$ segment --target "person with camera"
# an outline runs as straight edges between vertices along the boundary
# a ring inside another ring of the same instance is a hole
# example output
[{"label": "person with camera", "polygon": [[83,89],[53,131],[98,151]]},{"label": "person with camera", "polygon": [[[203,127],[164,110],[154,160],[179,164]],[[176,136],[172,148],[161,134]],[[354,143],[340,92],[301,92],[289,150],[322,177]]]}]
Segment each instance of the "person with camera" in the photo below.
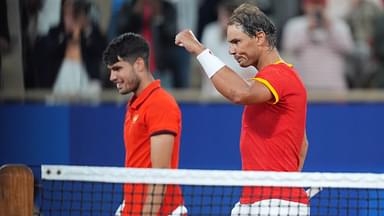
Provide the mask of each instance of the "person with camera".
[{"label": "person with camera", "polygon": [[80,96],[85,96],[90,97],[96,95],[100,92],[101,58],[103,51],[107,44],[106,38],[100,29],[98,24],[91,18],[91,10],[93,6],[91,2],[87,0],[61,0],[61,16],[60,21],[57,26],[53,26],[46,35],[37,40],[34,54],[36,59],[35,63],[38,73],[39,71],[38,87],[43,88],[51,88],[54,95],[73,97]]},{"label": "person with camera", "polygon": [[301,73],[304,83],[308,90],[326,90],[343,91],[347,90],[347,83],[345,75],[345,56],[351,52],[354,46],[351,33],[347,24],[342,20],[328,16],[326,12],[327,0],[303,0],[304,16],[296,17],[288,21],[284,29],[282,41],[283,52],[289,57]]}]

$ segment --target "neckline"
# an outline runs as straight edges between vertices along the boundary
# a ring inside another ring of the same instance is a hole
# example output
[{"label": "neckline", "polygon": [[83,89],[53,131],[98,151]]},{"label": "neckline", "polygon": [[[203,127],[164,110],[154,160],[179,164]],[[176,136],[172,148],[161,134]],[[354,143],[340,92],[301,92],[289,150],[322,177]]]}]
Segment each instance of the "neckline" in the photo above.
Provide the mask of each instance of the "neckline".
[{"label": "neckline", "polygon": [[291,64],[286,63],[284,60],[280,59],[273,63],[274,64],[284,64],[288,66],[289,67],[293,67],[293,65]]}]

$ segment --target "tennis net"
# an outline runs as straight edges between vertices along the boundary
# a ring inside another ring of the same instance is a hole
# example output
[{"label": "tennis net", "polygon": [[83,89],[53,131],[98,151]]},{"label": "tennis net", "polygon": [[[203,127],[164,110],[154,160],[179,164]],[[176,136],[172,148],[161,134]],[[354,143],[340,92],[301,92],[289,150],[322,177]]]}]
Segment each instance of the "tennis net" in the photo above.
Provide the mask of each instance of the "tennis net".
[{"label": "tennis net", "polygon": [[301,173],[207,170],[193,170],[143,169],[108,167],[70,166],[42,165],[41,170],[42,174],[39,186],[39,199],[35,201],[42,215],[245,215],[270,216],[313,215],[317,216],[372,215],[384,215],[384,174],[362,173]]}]

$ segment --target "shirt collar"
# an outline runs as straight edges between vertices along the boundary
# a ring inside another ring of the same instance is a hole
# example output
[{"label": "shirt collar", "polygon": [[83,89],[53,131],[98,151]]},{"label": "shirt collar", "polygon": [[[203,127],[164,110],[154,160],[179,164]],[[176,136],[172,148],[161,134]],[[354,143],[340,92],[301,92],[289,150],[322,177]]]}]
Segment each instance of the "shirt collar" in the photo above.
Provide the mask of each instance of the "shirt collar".
[{"label": "shirt collar", "polygon": [[161,87],[160,84],[160,80],[156,80],[151,83],[141,92],[139,96],[133,96],[129,102],[129,106],[134,109],[138,109],[138,108],[153,92]]},{"label": "shirt collar", "polygon": [[284,60],[281,59],[277,61],[273,64],[284,64],[291,68],[294,66],[291,64],[286,63]]}]

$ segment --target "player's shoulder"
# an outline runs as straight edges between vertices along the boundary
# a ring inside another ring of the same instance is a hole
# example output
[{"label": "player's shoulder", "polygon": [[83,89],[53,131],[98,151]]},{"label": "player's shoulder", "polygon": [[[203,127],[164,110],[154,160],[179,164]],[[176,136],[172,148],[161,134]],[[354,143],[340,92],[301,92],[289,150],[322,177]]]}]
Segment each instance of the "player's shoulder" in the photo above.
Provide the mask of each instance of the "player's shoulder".
[{"label": "player's shoulder", "polygon": [[256,77],[259,77],[267,79],[286,80],[290,80],[295,79],[296,81],[298,75],[293,65],[282,63],[278,64],[272,64],[264,68],[260,71],[257,73]]},{"label": "player's shoulder", "polygon": [[291,69],[285,64],[280,63],[278,64],[271,64],[265,67],[257,73],[260,75],[265,74],[273,74],[281,72],[286,72]]},{"label": "player's shoulder", "polygon": [[153,93],[150,102],[150,104],[154,106],[155,107],[162,108],[160,107],[171,108],[178,108],[178,105],[174,96],[163,88],[159,88],[158,90]]}]

